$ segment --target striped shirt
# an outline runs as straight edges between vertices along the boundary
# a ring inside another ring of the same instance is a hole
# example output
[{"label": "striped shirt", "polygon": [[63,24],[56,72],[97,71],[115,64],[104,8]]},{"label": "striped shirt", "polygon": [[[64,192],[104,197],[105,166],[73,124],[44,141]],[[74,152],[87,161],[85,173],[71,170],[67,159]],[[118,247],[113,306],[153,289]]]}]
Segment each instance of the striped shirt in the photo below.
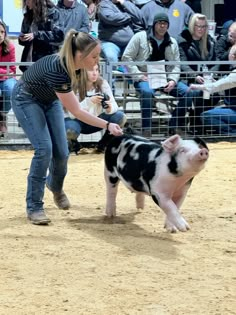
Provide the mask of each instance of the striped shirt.
[{"label": "striped shirt", "polygon": [[56,92],[63,93],[67,93],[72,91],[71,80],[68,74],[63,67],[60,62],[59,55],[53,54],[41,58],[28,68],[23,74],[22,79],[29,90],[40,102],[45,103],[51,103],[57,99]]}]

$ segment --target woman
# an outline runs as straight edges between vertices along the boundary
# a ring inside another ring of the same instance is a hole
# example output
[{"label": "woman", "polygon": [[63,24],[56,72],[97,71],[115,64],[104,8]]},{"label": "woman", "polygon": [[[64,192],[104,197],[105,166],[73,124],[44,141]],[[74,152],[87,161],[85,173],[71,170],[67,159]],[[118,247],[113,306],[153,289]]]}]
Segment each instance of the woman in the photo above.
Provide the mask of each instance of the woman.
[{"label": "woman", "polygon": [[[45,184],[52,192],[54,196],[54,201],[58,208],[67,209],[70,207],[69,201],[63,190],[63,184],[67,171],[67,162],[69,154],[67,144],[66,133],[64,123],[64,115],[62,105],[78,119],[87,123],[107,130],[114,135],[122,135],[122,130],[118,125],[94,116],[81,108],[78,100],[73,91],[73,87],[76,86],[77,78],[76,73],[82,69],[92,69],[98,62],[101,49],[98,40],[86,33],[70,30],[67,35],[59,54],[55,54],[43,57],[36,62],[25,71],[21,79],[16,85],[13,91],[12,102],[12,108],[21,126],[24,130],[32,145],[35,150],[28,177],[28,184],[26,201],[27,205],[26,209],[28,218],[34,224],[47,224],[51,221],[45,214],[43,207],[43,200]],[[46,179],[48,166],[49,168],[49,173]]]},{"label": "woman", "polygon": [[[121,127],[123,127],[126,121],[125,116],[123,112],[118,110],[118,106],[113,96],[111,88],[106,80],[101,77],[99,71],[99,66],[95,65],[92,70],[81,70],[80,74],[78,78],[78,95],[81,102],[81,107],[95,116],[102,118],[107,121],[111,122],[116,123]],[[70,143],[72,139],[71,145],[73,145],[73,141],[76,141],[80,133],[85,134],[90,134],[101,130],[101,128],[95,127],[81,121],[77,119],[72,115],[68,111],[65,114],[65,125],[67,133],[67,137]],[[111,136],[107,131],[99,142],[96,149],[100,152],[104,151],[105,147]]]},{"label": "woman", "polygon": [[201,112],[201,119],[203,124],[207,127],[215,130],[217,134],[226,135],[236,135],[236,63],[235,65],[236,57],[236,43],[231,48],[228,55],[228,60],[232,62],[231,68],[232,72],[225,77],[217,81],[205,84],[199,84],[201,85],[194,84],[190,85],[190,90],[199,90],[206,91],[212,93],[219,92],[225,90],[225,95],[224,99],[225,107],[216,107],[207,111]]},{"label": "woman", "polygon": [[[24,17],[22,23],[21,29],[21,33],[18,40],[20,45],[24,46],[21,61],[27,62],[36,61],[42,57],[48,55],[52,54],[58,51],[60,45],[64,39],[64,35],[63,31],[59,26],[59,13],[56,7],[52,1],[48,0],[23,0],[23,9],[25,10]],[[20,69],[24,72],[27,68],[27,66],[21,66]]]},{"label": "woman", "polygon": [[[12,76],[16,74],[16,65],[10,65],[9,68],[4,65],[0,65],[0,90],[2,98],[0,102],[0,135],[3,136],[7,132],[6,121],[6,115],[9,111],[11,107],[11,102],[10,100],[13,88],[16,83],[16,78]],[[7,31],[6,26],[4,22],[0,20],[0,62],[7,63],[12,62],[16,62],[15,55],[15,47],[13,43],[9,41],[9,39],[7,35]]]},{"label": "woman", "polygon": [[[207,16],[197,13],[190,18],[188,29],[184,30],[179,37],[178,40],[180,55],[180,60],[185,62],[198,61],[207,64],[207,61],[216,61],[215,46],[215,41],[208,33],[208,25]],[[200,113],[206,108],[210,108],[218,102],[219,98],[215,97],[208,100],[202,100],[202,92],[197,91],[189,93],[188,97],[195,98],[194,105],[194,111],[191,113],[190,122],[193,126],[195,132],[201,124],[200,117]],[[198,83],[203,83],[204,79],[202,69],[198,69],[198,65],[182,64],[181,67],[181,80],[188,85],[195,82]],[[184,120],[187,111],[189,111],[189,105],[187,101],[185,108],[178,107],[176,115],[180,120]],[[218,70],[218,66],[208,65],[208,71],[214,71]],[[181,123],[177,125],[183,124]]]}]

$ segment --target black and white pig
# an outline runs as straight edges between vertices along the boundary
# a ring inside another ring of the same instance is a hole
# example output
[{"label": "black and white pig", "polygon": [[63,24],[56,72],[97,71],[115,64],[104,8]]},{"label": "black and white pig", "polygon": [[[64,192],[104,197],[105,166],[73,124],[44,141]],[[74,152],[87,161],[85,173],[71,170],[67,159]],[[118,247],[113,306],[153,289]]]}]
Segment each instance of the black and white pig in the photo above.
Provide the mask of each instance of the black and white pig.
[{"label": "black and white pig", "polygon": [[201,138],[196,138],[189,140],[184,140],[178,135],[173,135],[161,143],[161,145],[137,136],[123,135],[115,138],[109,143],[105,152],[105,177],[107,193],[106,214],[109,218],[116,216],[116,197],[120,179],[129,190],[136,193],[136,206],[139,210],[144,208],[145,194],[150,195],[154,201],[164,212],[166,216],[165,223],[165,227],[169,232],[186,231],[190,228],[189,225],[181,215],[179,209],[184,200],[193,179],[204,167],[209,155],[209,150],[205,142]]}]

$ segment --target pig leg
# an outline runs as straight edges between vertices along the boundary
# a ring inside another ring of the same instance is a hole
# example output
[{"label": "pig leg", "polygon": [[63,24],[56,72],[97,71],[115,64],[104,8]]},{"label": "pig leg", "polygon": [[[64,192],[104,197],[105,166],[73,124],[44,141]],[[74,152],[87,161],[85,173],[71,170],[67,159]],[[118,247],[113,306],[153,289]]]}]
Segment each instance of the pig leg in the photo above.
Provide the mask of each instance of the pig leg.
[{"label": "pig leg", "polygon": [[[190,186],[190,184],[186,184],[182,190],[176,195],[172,198],[173,202],[174,202],[178,209],[180,209],[181,206],[184,201],[185,198],[188,190]],[[164,227],[169,231],[173,232],[177,232],[176,227],[169,221],[167,215],[166,217]],[[187,222],[185,220],[187,226],[189,230],[190,228]]]},{"label": "pig leg", "polygon": [[[111,174],[105,167],[104,176],[105,174],[106,190],[106,214],[109,218],[117,216],[116,215],[116,198],[118,190],[119,178],[113,174]],[[110,178],[112,178],[112,183],[110,179]]]},{"label": "pig leg", "polygon": [[156,195],[152,195],[152,197],[156,204],[163,210],[167,217],[168,226],[167,224],[166,228],[171,232],[175,232],[178,230],[184,232],[188,230],[189,229],[189,225],[188,224],[180,214],[176,205],[172,200],[165,196],[154,194]]},{"label": "pig leg", "polygon": [[136,208],[139,209],[144,209],[145,200],[145,196],[144,193],[140,192],[137,192],[136,195]]}]

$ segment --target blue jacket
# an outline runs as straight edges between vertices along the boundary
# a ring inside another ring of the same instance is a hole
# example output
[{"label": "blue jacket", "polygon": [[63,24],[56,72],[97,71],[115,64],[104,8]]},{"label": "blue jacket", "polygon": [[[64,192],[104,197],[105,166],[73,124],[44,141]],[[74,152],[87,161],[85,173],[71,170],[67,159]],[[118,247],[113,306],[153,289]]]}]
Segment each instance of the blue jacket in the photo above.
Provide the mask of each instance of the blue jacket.
[{"label": "blue jacket", "polygon": [[125,47],[128,43],[132,36],[137,32],[144,29],[144,25],[140,10],[137,6],[131,2],[127,0],[124,1],[123,5],[119,4],[120,3],[115,4],[110,0],[101,0],[98,6],[98,17],[99,21],[98,26],[98,38],[102,41],[106,41],[111,42],[115,44],[120,47]]}]

